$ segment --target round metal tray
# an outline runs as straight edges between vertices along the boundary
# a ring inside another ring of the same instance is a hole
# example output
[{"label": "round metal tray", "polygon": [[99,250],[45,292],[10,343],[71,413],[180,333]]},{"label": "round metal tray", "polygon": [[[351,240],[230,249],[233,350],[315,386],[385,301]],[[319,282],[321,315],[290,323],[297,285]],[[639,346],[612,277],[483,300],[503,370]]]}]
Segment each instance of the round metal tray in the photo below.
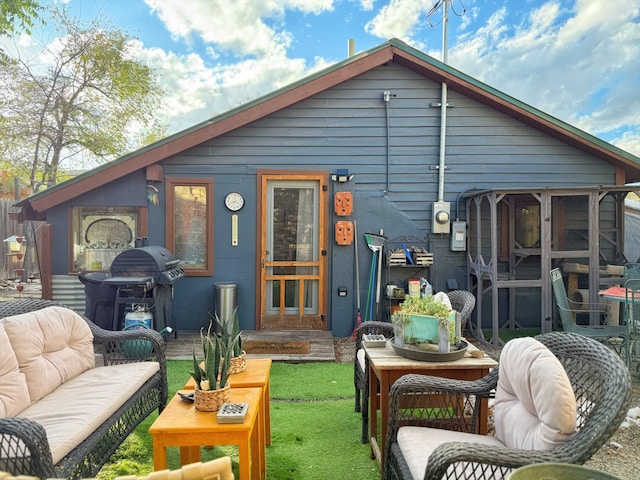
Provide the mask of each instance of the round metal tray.
[{"label": "round metal tray", "polygon": [[401,347],[395,344],[395,336],[390,342],[396,354],[400,355],[407,358],[420,361],[435,362],[441,362],[454,361],[463,358],[468,348],[468,343],[461,339],[458,349],[445,353],[440,352],[428,351],[409,346]]}]

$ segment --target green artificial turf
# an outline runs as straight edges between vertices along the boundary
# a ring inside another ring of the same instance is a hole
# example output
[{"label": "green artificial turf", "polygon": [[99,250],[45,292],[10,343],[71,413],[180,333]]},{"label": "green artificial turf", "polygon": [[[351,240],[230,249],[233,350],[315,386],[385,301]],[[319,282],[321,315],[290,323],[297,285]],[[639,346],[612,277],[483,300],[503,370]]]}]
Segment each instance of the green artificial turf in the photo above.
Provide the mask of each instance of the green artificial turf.
[{"label": "green artificial turf", "polygon": [[[540,334],[541,332],[540,328],[526,328],[506,329],[499,329],[499,336],[501,340],[505,343],[515,338],[532,337]],[[483,329],[483,333],[486,340],[489,341],[491,340],[493,335],[492,330],[488,329]]]},{"label": "green artificial turf", "polygon": [[[380,474],[376,461],[371,459],[369,444],[360,444],[361,414],[354,412],[353,364],[327,362],[294,364],[273,362],[271,372],[271,417],[272,443],[267,448],[267,479],[280,480],[319,480],[347,478],[357,480],[379,479]],[[146,419],[112,457],[112,462],[103,468],[98,477],[106,480],[123,475],[145,475],[153,471],[152,452],[152,442],[148,430],[157,416],[156,411]],[[192,367],[192,361],[170,360],[167,364],[170,397],[187,382]],[[237,468],[237,447],[233,446],[202,447],[201,453],[202,461],[228,455],[233,458],[235,476],[239,478]],[[179,468],[178,447],[168,449],[168,465],[171,470]]]}]

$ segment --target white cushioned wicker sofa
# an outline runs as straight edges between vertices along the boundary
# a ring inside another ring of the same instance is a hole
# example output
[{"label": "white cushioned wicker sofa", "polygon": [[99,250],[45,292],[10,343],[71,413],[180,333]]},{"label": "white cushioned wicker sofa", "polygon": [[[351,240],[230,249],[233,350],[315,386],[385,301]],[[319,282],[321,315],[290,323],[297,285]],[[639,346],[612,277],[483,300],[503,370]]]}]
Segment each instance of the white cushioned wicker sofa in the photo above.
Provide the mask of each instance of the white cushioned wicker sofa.
[{"label": "white cushioned wicker sofa", "polygon": [[31,475],[43,478],[82,478],[93,477],[127,436],[155,409],[163,410],[167,400],[165,341],[157,331],[146,329],[113,332],[102,329],[72,310],[45,300],[25,299],[0,303],[0,470],[16,475]]}]

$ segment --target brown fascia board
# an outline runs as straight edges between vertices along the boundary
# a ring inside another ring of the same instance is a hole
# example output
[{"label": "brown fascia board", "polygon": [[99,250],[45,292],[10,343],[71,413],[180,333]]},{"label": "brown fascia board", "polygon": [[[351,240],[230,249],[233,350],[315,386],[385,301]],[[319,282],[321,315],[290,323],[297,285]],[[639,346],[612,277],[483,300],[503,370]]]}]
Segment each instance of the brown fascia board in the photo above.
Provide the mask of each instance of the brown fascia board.
[{"label": "brown fascia board", "polygon": [[435,60],[397,40],[393,39],[382,46],[362,53],[345,60],[341,66],[332,66],[290,86],[285,87],[246,105],[230,111],[185,131],[176,134],[154,145],[149,146],[104,166],[97,171],[59,188],[21,203],[30,203],[34,215],[108,183],[135,171],[141,169],[283,109],[386,63],[394,61],[436,82],[446,82],[450,88],[519,120],[545,133],[617,166],[625,172],[627,182],[640,181],[640,164],[586,138],[571,125],[561,126],[561,122],[498,91],[450,67]]},{"label": "brown fascia board", "polygon": [[323,74],[317,74],[290,89],[285,88],[283,93],[274,92],[264,100],[237,111],[232,111],[206,122],[200,127],[196,126],[191,132],[179,134],[156,146],[144,149],[121,161],[115,160],[113,165],[108,165],[97,172],[43,196],[29,201],[34,212],[43,212],[50,208],[102,186],[121,177],[167,158],[283,109],[386,63],[392,60],[392,49],[388,46],[379,50],[366,54],[352,57],[347,64]]},{"label": "brown fascia board", "polygon": [[493,88],[483,85],[482,87],[464,79],[464,74],[446,70],[413,55],[400,48],[394,48],[394,61],[418,73],[439,83],[446,82],[449,88],[491,107],[568,144],[604,160],[625,170],[627,182],[638,181],[640,177],[640,165],[632,160],[616,153],[605,146],[590,141],[584,137],[586,132],[579,133],[571,130],[575,128],[569,125],[565,128],[556,122],[562,122],[556,118],[552,120],[534,112],[535,108],[529,106],[500,92],[492,93]]}]

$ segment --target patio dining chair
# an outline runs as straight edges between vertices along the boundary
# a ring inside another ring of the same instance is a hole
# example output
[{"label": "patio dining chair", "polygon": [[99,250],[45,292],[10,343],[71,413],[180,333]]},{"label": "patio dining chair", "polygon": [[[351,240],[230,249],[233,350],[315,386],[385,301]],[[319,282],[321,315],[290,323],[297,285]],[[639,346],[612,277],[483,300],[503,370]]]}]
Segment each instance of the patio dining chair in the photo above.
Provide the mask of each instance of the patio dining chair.
[{"label": "patio dining chair", "polygon": [[[564,331],[574,333],[593,338],[608,345],[616,350],[619,354],[627,356],[628,341],[627,340],[628,334],[627,327],[623,325],[578,325],[574,320],[574,314],[589,314],[594,309],[581,309],[577,310],[571,308],[562,276],[559,268],[556,268],[551,271],[551,280],[558,310]],[[600,315],[602,312],[596,309],[596,314]]]},{"label": "patio dining chair", "polygon": [[368,443],[368,398],[369,394],[368,383],[368,364],[363,346],[363,335],[367,334],[378,335],[383,335],[388,338],[392,338],[394,334],[394,326],[392,322],[372,321],[365,321],[356,329],[355,344],[354,367],[355,412],[361,412],[362,422],[361,443]]},{"label": "patio dining chair", "polygon": [[640,279],[640,263],[634,263],[628,263],[624,265],[624,277],[623,277],[625,282],[631,279]]},{"label": "patio dining chair", "polygon": [[[482,379],[467,381],[415,374],[403,376],[394,383],[391,390],[387,433],[384,450],[383,479],[480,479],[507,478],[512,469],[534,463],[553,462],[584,464],[610,437],[619,427],[624,419],[631,400],[631,382],[628,370],[618,355],[601,343],[579,334],[563,332],[552,332],[533,337],[516,338],[506,343],[502,351],[498,366]],[[479,434],[479,400],[490,398],[495,392],[494,413],[495,436]]]},{"label": "patio dining chair", "polygon": [[[356,329],[355,344],[354,367],[355,411],[360,412],[362,417],[361,434],[361,442],[366,444],[369,440],[368,431],[368,418],[369,408],[368,399],[369,395],[368,374],[368,364],[363,347],[362,340],[363,335],[368,334],[381,334],[388,338],[394,337],[394,331],[393,324],[389,322],[373,321],[365,321]],[[461,331],[463,331],[475,307],[476,298],[471,292],[464,290],[453,290],[446,293],[449,298],[452,309],[458,312],[460,316]]]},{"label": "patio dining chair", "polygon": [[626,350],[627,355],[626,362],[629,369],[632,370],[634,362],[636,365],[635,369],[637,373],[640,372],[640,278],[633,278],[625,281],[625,311],[624,315],[626,326],[628,330],[628,347]]}]

